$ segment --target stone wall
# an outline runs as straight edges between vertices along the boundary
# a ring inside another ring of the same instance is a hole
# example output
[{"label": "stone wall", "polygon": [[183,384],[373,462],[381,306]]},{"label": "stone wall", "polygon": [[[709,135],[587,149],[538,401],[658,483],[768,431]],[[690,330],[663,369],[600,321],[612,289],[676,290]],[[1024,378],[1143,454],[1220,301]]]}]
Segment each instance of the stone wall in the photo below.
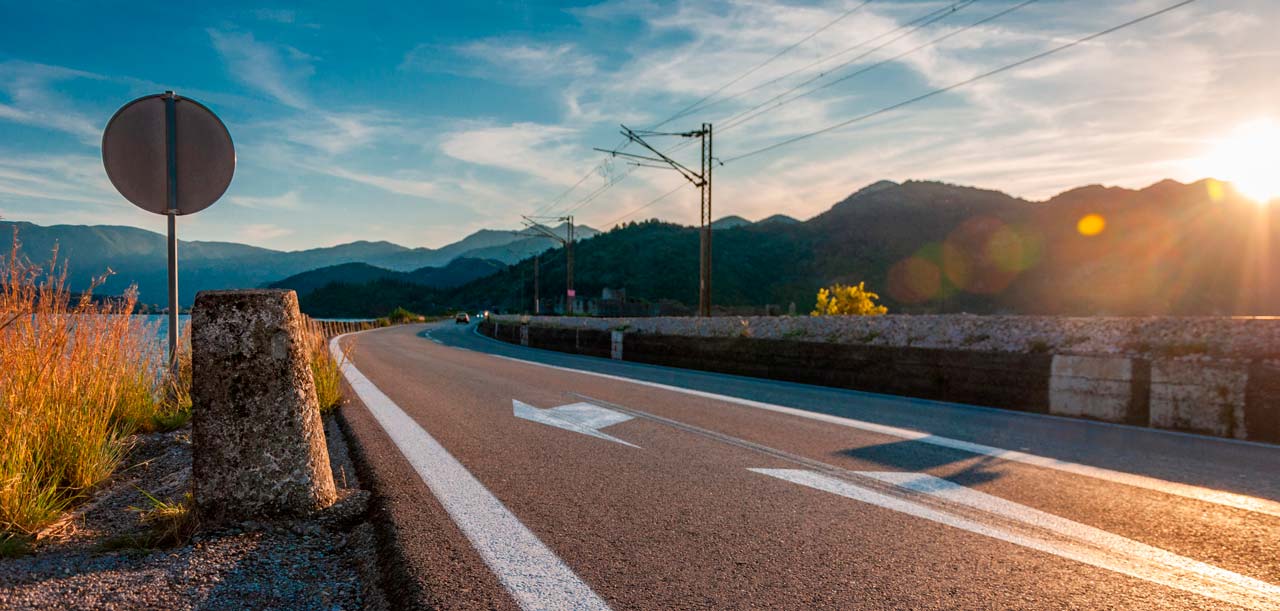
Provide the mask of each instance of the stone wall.
[{"label": "stone wall", "polygon": [[[496,316],[483,325],[485,332],[512,343],[603,357],[615,352],[626,360],[1093,419],[1280,443],[1280,319],[1212,317],[1090,318],[940,315],[936,316],[651,318],[618,319]],[[622,331],[620,345],[611,336]]]}]

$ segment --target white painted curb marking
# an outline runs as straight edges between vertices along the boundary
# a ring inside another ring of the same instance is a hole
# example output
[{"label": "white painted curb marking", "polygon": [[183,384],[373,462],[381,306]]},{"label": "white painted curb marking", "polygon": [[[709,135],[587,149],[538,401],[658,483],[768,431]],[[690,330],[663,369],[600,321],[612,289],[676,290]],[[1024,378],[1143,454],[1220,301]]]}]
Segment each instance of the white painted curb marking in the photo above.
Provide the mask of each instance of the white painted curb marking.
[{"label": "white painted curb marking", "polygon": [[524,611],[572,610],[577,611],[608,611],[609,606],[431,435],[382,392],[351,363],[344,360],[337,336],[330,343],[331,354],[341,363],[342,372],[356,393],[443,506],[483,559]]},{"label": "white painted curb marking", "polygon": [[[1280,610],[1280,587],[1150,546],[1092,527],[987,494],[926,474],[898,472],[860,472],[856,474],[888,483],[910,493],[938,498],[950,504],[976,509],[992,516],[1023,523],[1034,527],[1023,532],[945,510],[947,506],[936,507],[886,494],[808,469],[748,469],[754,472],[964,530],[1155,583],[1253,609]],[[1039,531],[1049,531],[1043,537]]]}]

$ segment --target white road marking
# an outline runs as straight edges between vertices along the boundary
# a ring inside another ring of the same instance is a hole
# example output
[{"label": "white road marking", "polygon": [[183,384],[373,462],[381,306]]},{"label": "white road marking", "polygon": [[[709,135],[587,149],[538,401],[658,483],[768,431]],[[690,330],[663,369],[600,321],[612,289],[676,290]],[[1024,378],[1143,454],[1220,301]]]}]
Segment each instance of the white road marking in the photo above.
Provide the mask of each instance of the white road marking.
[{"label": "white road marking", "polygon": [[[524,359],[477,351],[488,356],[531,365],[645,386],[820,421],[880,434],[1036,466],[1234,508],[1280,517],[1280,502],[1224,491],[1057,459],[935,435],[930,433],[815,412],[736,397],[621,376],[548,364]],[[449,346],[455,349],[468,349]]]},{"label": "white road marking", "polygon": [[540,409],[520,401],[513,400],[513,412],[516,417],[636,448],[640,447],[626,441],[601,432],[598,429],[631,420],[632,416],[585,402],[574,403],[553,408]]},{"label": "white road marking", "polygon": [[491,569],[524,611],[556,610],[607,611],[610,607],[456,459],[437,441],[382,392],[351,363],[341,358],[340,335],[331,341],[330,350],[341,364],[343,373],[354,390]]},{"label": "white road marking", "polygon": [[[1150,546],[1082,524],[974,490],[925,474],[893,472],[860,472],[856,474],[891,484],[908,493],[906,499],[892,496],[828,475],[805,469],[749,469],[758,473],[1025,547],[1247,608],[1273,610],[1280,609],[1280,587]],[[938,498],[945,502],[936,506],[911,500],[910,496]],[[949,510],[948,504],[979,510],[979,515]],[[1031,528],[1012,528],[1000,524],[1012,520]]]}]

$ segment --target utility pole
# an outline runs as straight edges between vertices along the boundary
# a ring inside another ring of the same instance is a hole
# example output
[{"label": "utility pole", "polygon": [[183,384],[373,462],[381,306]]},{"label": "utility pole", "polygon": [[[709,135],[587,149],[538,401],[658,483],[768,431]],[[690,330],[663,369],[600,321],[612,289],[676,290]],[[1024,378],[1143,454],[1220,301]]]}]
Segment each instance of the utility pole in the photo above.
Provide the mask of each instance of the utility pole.
[{"label": "utility pole", "polygon": [[[550,238],[564,245],[566,256],[566,274],[565,315],[572,315],[574,310],[574,300],[576,296],[573,283],[574,269],[573,244],[575,240],[574,225],[574,217],[571,215],[562,217],[545,217],[523,216],[526,232],[520,232],[519,235],[546,237]],[[553,229],[546,226],[543,221],[558,221],[564,223],[566,227],[566,232],[564,236],[557,234]],[[537,297],[538,291],[537,285],[538,261],[535,255],[535,301]]]},{"label": "utility pole", "polygon": [[[712,199],[712,167],[715,162],[712,147],[712,123],[703,123],[700,129],[686,132],[670,132],[638,131],[622,126],[622,135],[653,153],[653,157],[622,152],[617,150],[595,149],[616,156],[626,157],[631,165],[675,170],[701,191],[700,228],[699,316],[711,317],[711,291],[712,249],[711,245]],[[657,136],[696,137],[701,139],[702,157],[700,171],[696,172],[674,160],[646,142],[644,138]]]},{"label": "utility pole", "polygon": [[540,253],[535,255],[534,260],[534,270],[533,274],[534,280],[534,288],[533,292],[534,302],[534,311],[535,315],[540,315],[540,300],[539,285]]},{"label": "utility pole", "polygon": [[712,124],[703,122],[701,131],[702,157],[701,211],[700,272],[699,314],[703,317],[711,317],[711,309],[712,223]]}]

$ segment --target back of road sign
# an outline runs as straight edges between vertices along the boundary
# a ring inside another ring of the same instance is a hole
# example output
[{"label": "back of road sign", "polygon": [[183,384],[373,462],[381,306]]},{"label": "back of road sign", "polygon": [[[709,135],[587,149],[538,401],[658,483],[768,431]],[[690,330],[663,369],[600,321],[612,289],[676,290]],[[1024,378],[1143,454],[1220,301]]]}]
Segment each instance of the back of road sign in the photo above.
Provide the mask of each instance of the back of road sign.
[{"label": "back of road sign", "polygon": [[[110,181],[125,198],[142,209],[159,214],[168,214],[167,185],[167,142],[165,93],[140,98],[122,107],[110,120],[103,135],[103,162]],[[174,97],[177,206],[176,214],[185,215],[201,211],[215,202],[228,188],[235,170],[234,146],[227,128],[208,108],[190,99]]]}]

